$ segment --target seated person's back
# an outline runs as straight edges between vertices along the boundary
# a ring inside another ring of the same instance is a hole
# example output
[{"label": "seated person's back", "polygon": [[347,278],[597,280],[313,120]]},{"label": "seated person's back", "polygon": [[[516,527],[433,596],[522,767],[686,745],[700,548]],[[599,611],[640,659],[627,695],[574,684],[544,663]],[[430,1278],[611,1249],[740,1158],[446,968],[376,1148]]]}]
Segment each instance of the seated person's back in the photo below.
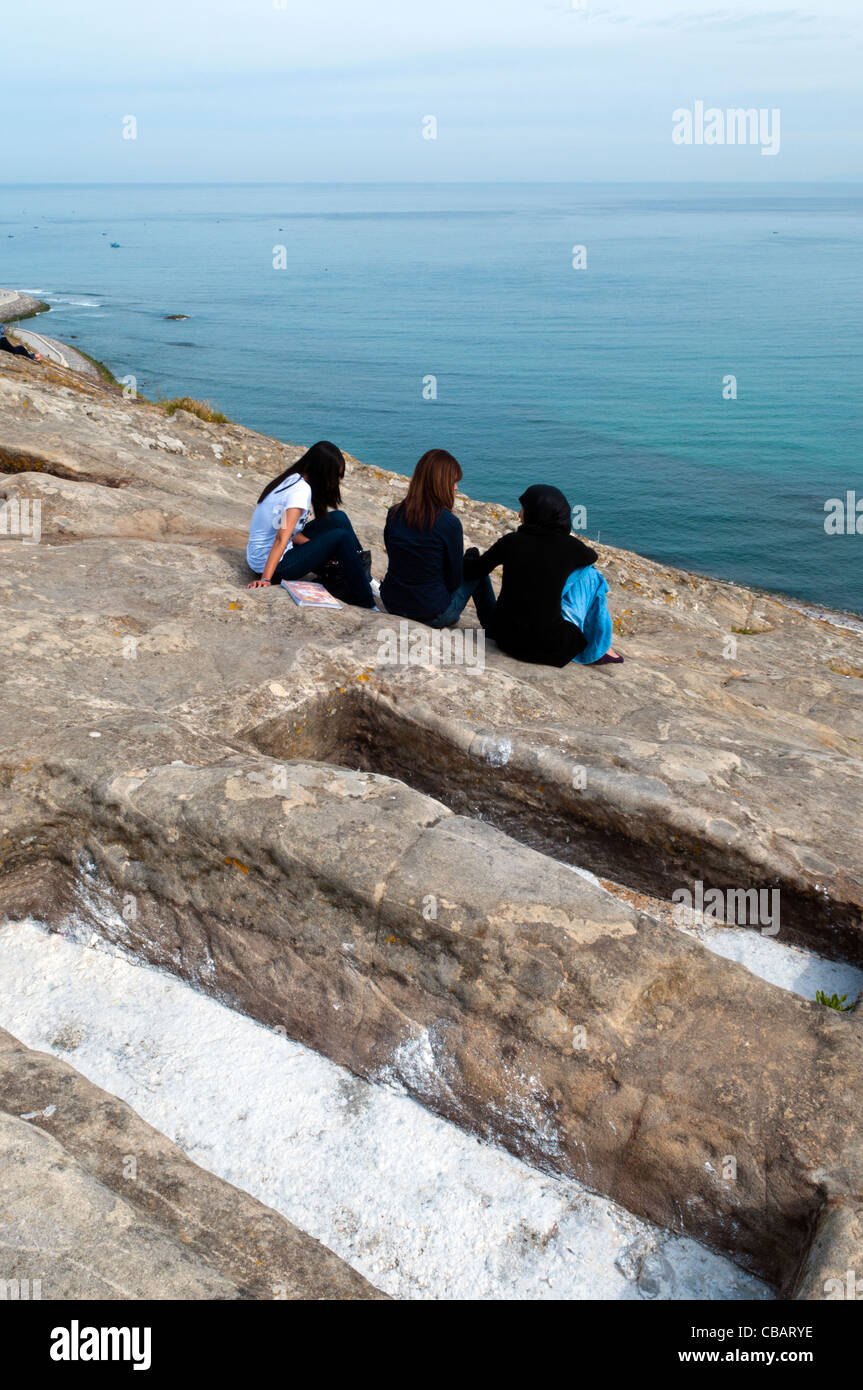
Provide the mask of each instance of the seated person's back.
[{"label": "seated person's back", "polygon": [[517,531],[504,535],[483,555],[470,555],[466,564],[467,576],[487,575],[502,564],[503,580],[490,632],[503,651],[519,660],[562,667],[575,658],[588,644],[580,628],[565,618],[562,611],[562,594],[570,574],[595,562],[598,554],[570,533],[571,511],[566,498],[558,488],[534,484],[521,495],[522,523]]},{"label": "seated person's back", "polygon": [[402,504],[390,509],[385,526],[384,539],[388,557],[388,569],[381,588],[381,597],[390,613],[412,619],[425,620],[447,609],[452,594],[462,582],[463,556],[463,530],[459,519],[446,508],[441,508],[428,529],[407,525]]}]

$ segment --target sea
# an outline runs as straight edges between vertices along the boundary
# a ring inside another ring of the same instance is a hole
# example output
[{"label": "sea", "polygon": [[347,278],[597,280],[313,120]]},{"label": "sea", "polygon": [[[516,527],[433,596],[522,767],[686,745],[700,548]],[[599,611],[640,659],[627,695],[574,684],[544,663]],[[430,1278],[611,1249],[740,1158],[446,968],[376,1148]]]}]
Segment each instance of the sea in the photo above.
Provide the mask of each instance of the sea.
[{"label": "sea", "polygon": [[[323,437],[374,466],[408,473],[426,448],[447,447],[463,464],[465,493],[512,506],[530,483],[553,483],[565,490],[584,535],[695,571],[857,614],[863,613],[863,185],[770,184],[321,184],[7,185],[0,188],[0,285],[36,293],[52,306],[33,326],[82,348],[151,399],[188,395],[210,401],[231,418],[281,439],[307,445]],[[836,535],[837,501],[846,520]]]}]

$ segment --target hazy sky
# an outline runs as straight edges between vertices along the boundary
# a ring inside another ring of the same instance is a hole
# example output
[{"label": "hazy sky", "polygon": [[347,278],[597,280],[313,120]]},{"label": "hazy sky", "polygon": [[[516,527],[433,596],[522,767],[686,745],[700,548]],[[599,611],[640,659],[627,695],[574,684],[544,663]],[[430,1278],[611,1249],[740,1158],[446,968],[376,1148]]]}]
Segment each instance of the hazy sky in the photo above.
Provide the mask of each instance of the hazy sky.
[{"label": "hazy sky", "polygon": [[[863,0],[819,0],[807,9],[772,0],[687,5],[676,0],[426,0],[232,0],[4,0],[2,47],[22,76],[6,76],[0,181],[188,180],[758,179],[763,180],[859,179],[863,176]],[[701,100],[707,106],[781,109],[781,149],[777,158],[764,157],[758,147],[678,146],[671,141],[672,112]],[[422,139],[422,119],[434,115],[439,138]],[[137,120],[137,140],[123,139],[123,118]],[[13,133],[8,125],[11,105],[22,115]]]}]

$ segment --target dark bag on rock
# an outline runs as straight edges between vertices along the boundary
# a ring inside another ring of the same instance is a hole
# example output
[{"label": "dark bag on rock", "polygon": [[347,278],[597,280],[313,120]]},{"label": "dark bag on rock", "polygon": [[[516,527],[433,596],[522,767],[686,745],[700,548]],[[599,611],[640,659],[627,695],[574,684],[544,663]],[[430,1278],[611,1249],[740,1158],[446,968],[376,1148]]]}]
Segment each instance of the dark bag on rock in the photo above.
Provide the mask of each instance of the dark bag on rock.
[{"label": "dark bag on rock", "polygon": [[[351,592],[344,576],[340,561],[336,557],[326,563],[322,568],[314,573],[314,578],[324,585],[330,594],[335,598],[345,602],[350,602]],[[370,550],[364,550],[358,546],[358,550],[360,561],[368,579],[371,579],[372,556]]]}]

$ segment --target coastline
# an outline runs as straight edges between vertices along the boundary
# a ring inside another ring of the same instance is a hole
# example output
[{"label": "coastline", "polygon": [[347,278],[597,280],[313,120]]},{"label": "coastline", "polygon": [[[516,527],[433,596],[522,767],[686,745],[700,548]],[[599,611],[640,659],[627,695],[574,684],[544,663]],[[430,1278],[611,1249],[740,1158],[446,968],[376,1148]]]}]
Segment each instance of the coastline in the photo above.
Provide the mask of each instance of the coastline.
[{"label": "coastline", "polygon": [[0,795],[0,1301],[14,1301],[36,1359],[205,1375],[283,1352],[286,1320],[336,1316],[335,1303],[562,1304],[606,1326],[619,1373],[693,1365],[855,1365],[855,1321],[824,1303],[863,1301],[863,140],[859,125],[860,6],[681,6],[673,0],[419,7],[222,2],[217,6],[12,6],[3,25],[13,73],[0,225],[0,342],[0,593],[3,615]]},{"label": "coastline", "polygon": [[77,347],[73,347],[62,340],[28,329],[20,329],[17,324],[52,310],[49,304],[23,292],[0,289],[0,323],[5,322],[13,327],[14,336],[32,351],[40,352],[57,365],[90,376],[97,376],[110,385],[120,386],[112,372],[104,363]]},{"label": "coastline", "polygon": [[[676,560],[670,560],[651,555],[647,549],[632,551],[628,546],[615,548],[623,554],[639,554],[654,564],[661,565],[697,579],[758,595],[765,599],[782,603],[795,611],[832,626],[855,632],[863,632],[863,604],[859,611],[813,602],[785,589],[769,589],[687,566]],[[72,368],[90,374],[96,373],[109,385],[121,389],[112,369],[103,361],[78,348],[74,348],[60,340],[37,335],[46,343],[61,351]],[[11,322],[10,309],[4,305],[3,297],[24,307],[26,312],[17,317],[34,317],[41,313],[50,311],[50,305],[21,292],[0,289],[0,323],[5,312]],[[464,493],[465,497],[498,508],[501,512],[510,511],[492,498],[483,498]],[[601,543],[587,532],[579,533],[582,538],[596,545]],[[243,427],[257,432],[257,425],[245,422]],[[277,441],[289,447],[294,447],[287,441]],[[45,347],[40,345],[37,350],[46,351]],[[80,359],[76,367],[75,358]]]},{"label": "coastline", "polygon": [[[758,594],[599,545],[624,667],[554,669],[514,662],[488,640],[481,665],[393,655],[393,618],[375,611],[296,609],[280,588],[249,591],[243,555],[250,511],[264,481],[295,464],[301,450],[242,427],[133,399],[70,370],[13,357],[0,361],[0,465],[11,526],[2,537],[9,678],[0,718],[0,916],[41,921],[56,936],[110,944],[303,1043],[372,1084],[397,1086],[441,1118],[549,1173],[575,1178],[639,1216],[727,1253],[785,1295],[795,1288],[815,1230],[851,1208],[860,1184],[855,1120],[862,1106],[860,1013],[812,995],[853,990],[828,964],[863,965],[863,831],[859,819],[863,639]],[[349,458],[344,485],[345,506],[381,573],[383,518],[405,479]],[[515,520],[510,510],[460,496],[456,506],[467,540],[484,548]],[[679,901],[701,902],[720,893],[723,924],[740,948],[731,959],[721,931],[691,936],[673,916]],[[716,1159],[740,1153],[742,1188],[717,1181]],[[766,960],[765,927],[781,932],[782,963]],[[835,1256],[817,1247],[815,1271],[823,1279]]]},{"label": "coastline", "polygon": [[[860,612],[861,589],[853,539],[821,540],[822,502],[844,495],[857,473],[859,347],[856,254],[863,199],[808,199],[766,206],[742,186],[716,189],[703,203],[697,189],[580,193],[563,203],[543,189],[396,192],[386,187],[258,192],[189,186],[174,195],[109,186],[67,194],[48,188],[21,203],[20,225],[10,225],[6,279],[51,302],[54,335],[74,344],[77,334],[149,397],[214,394],[225,413],[281,440],[329,437],[369,462],[407,474],[428,443],[444,440],[463,463],[467,491],[518,508],[517,495],[539,474],[585,508],[590,535],[667,563],[838,610]],[[799,283],[798,244],[781,229],[803,215],[807,255],[816,266],[824,252],[849,292],[830,311],[836,330],[807,347],[804,324],[828,321],[812,276]],[[577,275],[566,255],[569,223],[588,218],[603,256]],[[715,300],[716,278],[689,233],[697,225],[708,235],[738,292],[728,301]],[[290,234],[296,245],[285,272],[271,269],[269,252]],[[721,400],[721,369],[739,372],[739,400]],[[438,286],[438,307],[426,324],[423,313],[430,277]],[[69,219],[68,242],[58,241],[51,211]],[[438,396],[421,397],[423,375],[437,372]],[[753,258],[736,255],[742,237],[751,235]],[[499,255],[483,256],[483,236],[493,236]],[[243,247],[231,274],[227,246]],[[164,320],[179,309],[191,317],[182,325]],[[192,242],[183,233],[189,217],[197,232]]]},{"label": "coastline", "polygon": [[18,322],[45,312],[50,312],[50,304],[31,295],[17,291],[0,289],[0,323]]}]

